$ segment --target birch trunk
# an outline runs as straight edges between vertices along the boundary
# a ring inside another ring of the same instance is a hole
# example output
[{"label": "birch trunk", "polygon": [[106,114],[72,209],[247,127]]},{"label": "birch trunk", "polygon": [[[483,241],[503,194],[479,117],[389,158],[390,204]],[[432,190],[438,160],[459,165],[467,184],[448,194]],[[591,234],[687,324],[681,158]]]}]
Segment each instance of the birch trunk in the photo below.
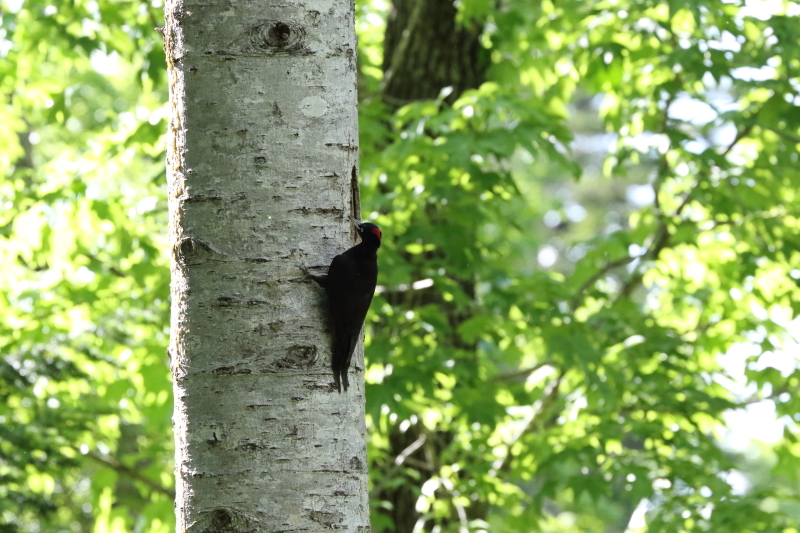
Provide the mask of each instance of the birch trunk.
[{"label": "birch trunk", "polygon": [[348,0],[209,2],[170,0],[166,6],[165,38],[170,80],[171,117],[167,151],[171,242],[173,247],[171,353],[174,380],[177,496],[177,531],[365,531],[369,528],[364,414],[363,349],[359,346],[351,370],[352,389],[343,395],[334,390],[330,362],[330,342],[324,319],[324,292],[311,282],[299,282],[298,263],[321,267],[355,242],[347,215],[358,216],[356,66],[353,4]]}]

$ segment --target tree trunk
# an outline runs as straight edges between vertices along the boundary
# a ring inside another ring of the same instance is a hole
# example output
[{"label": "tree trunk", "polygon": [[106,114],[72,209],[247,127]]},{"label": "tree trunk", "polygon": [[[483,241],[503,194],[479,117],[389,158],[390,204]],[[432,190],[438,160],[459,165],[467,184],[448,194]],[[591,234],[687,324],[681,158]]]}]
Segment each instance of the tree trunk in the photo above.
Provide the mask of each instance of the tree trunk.
[{"label": "tree trunk", "polygon": [[311,282],[300,282],[298,265],[325,266],[337,254],[355,243],[347,216],[359,214],[357,177],[356,52],[352,3],[344,0],[313,0],[303,3],[169,1],[166,6],[165,42],[169,69],[171,114],[167,162],[172,260],[172,318],[170,351],[174,384],[178,531],[362,531],[368,529],[362,347],[355,353],[350,391],[339,395],[333,386],[323,292]]},{"label": "tree trunk", "polygon": [[[478,87],[483,82],[488,62],[482,61],[480,39],[482,27],[470,21],[462,24],[457,21],[457,9],[453,0],[393,0],[384,38],[384,83],[382,97],[389,105],[400,106],[414,101],[437,98],[444,87],[453,87],[446,100],[452,104],[465,90]],[[394,476],[397,469],[393,459],[405,454],[411,444],[423,437],[425,443],[409,456],[403,468],[418,470],[418,475],[406,477],[406,483],[375,487],[374,498],[391,503],[388,509],[376,510],[389,518],[394,526],[393,533],[411,533],[417,529],[421,514],[416,509],[418,491],[413,485],[420,485],[441,467],[439,459],[452,440],[452,435],[441,432],[426,435],[422,426],[413,424],[402,432],[397,425],[389,429],[390,461],[375,466],[385,469],[384,476]],[[457,312],[453,305],[441,299],[441,294],[422,291],[407,291],[396,295],[384,294],[385,298],[393,305],[408,309],[434,303],[447,314],[453,331],[470,316]],[[443,346],[454,347],[464,350],[474,350],[476,346],[465,344],[458,334],[439,339]],[[488,507],[477,502],[470,505],[468,519],[484,518]],[[474,279],[456,279],[466,294],[474,297]],[[440,519],[439,524],[464,525],[453,508],[450,519]],[[448,222],[427,207],[429,223],[436,225]],[[423,521],[422,530],[429,531],[433,526],[432,521]],[[415,273],[418,280],[426,276]],[[425,301],[413,301],[423,297]]]},{"label": "tree trunk", "polygon": [[413,101],[436,98],[444,87],[453,87],[449,101],[453,101],[465,90],[478,87],[483,80],[484,66],[480,60],[480,28],[471,22],[461,25],[456,21],[457,13],[453,0],[394,0],[387,23],[384,42],[384,82],[383,97],[389,104],[402,105]]}]

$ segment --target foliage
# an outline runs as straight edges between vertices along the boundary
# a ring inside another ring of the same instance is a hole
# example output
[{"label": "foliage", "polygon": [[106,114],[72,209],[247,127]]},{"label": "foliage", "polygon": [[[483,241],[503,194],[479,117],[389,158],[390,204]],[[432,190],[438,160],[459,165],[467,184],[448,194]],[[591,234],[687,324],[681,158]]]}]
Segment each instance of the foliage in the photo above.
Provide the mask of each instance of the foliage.
[{"label": "foliage", "polygon": [[[445,101],[412,103],[377,121],[378,112],[363,112],[362,164],[367,202],[388,238],[381,260],[386,290],[376,304],[369,336],[368,402],[373,435],[370,452],[378,530],[392,530],[393,487],[413,483],[423,529],[469,529],[571,531],[623,531],[640,502],[648,502],[647,531],[780,531],[798,524],[797,489],[763,486],[744,493],[724,480],[743,463],[720,445],[725,413],[764,399],[776,401],[778,416],[799,417],[790,393],[798,384],[797,353],[784,353],[783,372],[769,363],[790,335],[787,329],[798,310],[798,155],[798,19],[788,15],[796,4],[763,4],[759,8],[720,2],[544,2],[535,10],[526,2],[504,2],[499,9],[477,0],[462,5],[463,20],[479,20],[493,61],[484,84],[448,105]],[[568,150],[577,133],[601,138],[603,130],[614,138],[600,173],[592,156],[584,153],[587,183],[563,187],[577,171]],[[738,343],[753,347],[746,366],[751,395],[734,394],[724,355]],[[776,444],[775,473],[797,471],[798,449],[789,418],[784,440]],[[652,200],[610,211],[601,204],[619,188],[646,192]],[[595,109],[602,125],[579,125]],[[537,249],[544,253],[545,268],[535,268]],[[381,27],[361,27],[364,34],[380,33]],[[409,431],[417,438],[391,437]],[[580,109],[576,101],[598,102]]]},{"label": "foliage", "polygon": [[[798,420],[796,353],[785,352],[798,310],[798,181],[800,29],[796,4],[656,1],[540,2],[466,0],[459,5],[462,21],[479,21],[490,66],[483,86],[464,94],[392,109],[381,102],[381,41],[387,4],[363,1],[359,12],[363,206],[385,232],[380,285],[367,330],[367,388],[374,529],[392,531],[392,496],[406,490],[425,530],[558,531],[624,531],[632,516],[646,510],[647,531],[789,531],[800,526],[797,483],[800,455],[793,420]],[[0,32],[2,120],[0,251],[4,264],[0,307],[4,320],[0,374],[0,528],[10,531],[172,530],[170,401],[167,365],[168,280],[162,131],[166,90],[160,35],[161,4],[77,0],[67,3],[4,2]],[[723,447],[726,415],[760,401],[771,402],[786,421],[784,437],[752,461]],[[749,350],[742,377],[726,354]]]},{"label": "foliage", "polygon": [[102,1],[61,3],[35,1],[2,4],[0,80],[3,95],[0,170],[3,176],[0,248],[3,266],[0,312],[3,318],[0,378],[0,529],[7,531],[171,530],[172,526],[170,399],[165,350],[168,334],[168,272],[164,242],[166,219],[161,109],[165,99],[163,51],[154,36],[153,21],[160,17],[159,5]]}]

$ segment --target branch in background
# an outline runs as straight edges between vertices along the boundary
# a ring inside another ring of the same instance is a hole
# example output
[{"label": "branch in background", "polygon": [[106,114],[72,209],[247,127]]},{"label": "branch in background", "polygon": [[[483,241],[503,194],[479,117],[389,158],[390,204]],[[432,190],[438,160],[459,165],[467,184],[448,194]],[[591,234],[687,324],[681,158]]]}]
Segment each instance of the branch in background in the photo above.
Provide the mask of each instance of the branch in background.
[{"label": "branch in background", "polygon": [[424,470],[432,472],[434,471],[434,465],[412,458],[406,458],[405,463],[418,469],[419,470]]},{"label": "branch in background", "polygon": [[[734,139],[726,149],[721,152],[721,155],[726,156],[736,145],[740,141],[745,137],[752,131],[754,124],[750,124],[739,131]],[[755,113],[756,116],[759,113]]]},{"label": "branch in background", "polygon": [[120,277],[127,277],[125,273],[115,267],[104,264],[96,255],[89,253],[84,253],[85,256],[92,261],[99,263],[105,267],[109,272],[115,276]]},{"label": "branch in background", "polygon": [[[654,206],[657,213],[661,213],[660,197],[659,199],[661,186],[663,179],[669,169],[668,163],[666,159],[666,153],[659,155],[658,172],[656,178],[653,182],[652,186],[654,193]],[[666,134],[668,127],[669,112],[671,107],[675,100],[675,95],[671,93],[666,101],[661,123],[659,128],[660,134]],[[676,76],[676,81],[679,81],[679,75]]]},{"label": "branch in background", "polygon": [[[679,218],[689,203],[698,187],[698,183],[696,181],[681,202],[675,212],[669,218],[665,215],[661,214],[659,225],[654,233],[653,245],[641,257],[643,261],[646,257],[651,260],[657,260],[661,252],[670,245],[670,235],[668,227],[670,219]],[[629,297],[635,288],[637,288],[643,279],[643,273],[639,271],[635,271],[631,277],[626,281],[615,300],[615,302],[624,297]],[[738,131],[736,136],[732,142],[720,153],[725,156],[744,138],[753,130],[753,123]]]},{"label": "branch in background", "polygon": [[429,462],[425,462],[409,457],[427,442],[427,435],[423,433],[400,453],[396,457],[391,468],[385,474],[381,482],[374,485],[370,491],[370,498],[373,499],[388,485],[387,481],[395,477],[403,465],[405,464],[418,469],[433,472],[435,466]]},{"label": "branch in background", "polygon": [[127,466],[110,457],[93,452],[82,454],[79,448],[72,446],[73,449],[98,463],[111,469],[123,476],[133,479],[142,483],[155,492],[161,493],[174,500],[175,494],[174,490],[161,485],[157,482],[145,476],[135,469]]},{"label": "branch in background", "polygon": [[603,276],[612,270],[630,263],[638,257],[625,256],[613,261],[608,262],[606,265],[596,272],[580,286],[571,302],[572,309],[575,310],[580,302],[580,296],[591,287]]},{"label": "branch in background", "polygon": [[147,14],[151,24],[153,25],[153,29],[161,34],[163,32],[163,28],[160,28],[161,31],[159,31],[158,25],[165,23],[163,20],[158,20],[152,10],[150,2],[145,0],[141,2]]},{"label": "branch in background", "polygon": [[800,144],[800,137],[787,132],[780,131],[773,128],[766,128],[767,130],[772,132],[776,134],[782,138],[794,144]]},{"label": "branch in background", "polygon": [[511,373],[498,375],[492,378],[492,382],[499,382],[514,381],[520,378],[526,378],[534,372],[545,366],[554,364],[552,361],[547,360],[539,363],[531,367]]},{"label": "branch in background", "polygon": [[[653,244],[640,258],[643,263],[645,259],[657,260],[661,252],[669,246],[670,233],[665,220],[662,220],[654,234]],[[633,273],[624,284],[614,301],[615,304],[621,298],[630,296],[633,291],[641,282],[643,278],[643,272],[635,268]],[[690,199],[692,191],[690,191],[675,214],[678,216]]]},{"label": "branch in background", "polygon": [[420,437],[413,442],[400,453],[396,458],[394,462],[398,466],[403,464],[407,460],[409,456],[422,446],[427,440],[426,434],[422,433]]},{"label": "branch in background", "polygon": [[755,394],[737,403],[741,406],[745,406],[750,405],[764,401],[772,401],[774,402],[779,399],[779,396],[785,393],[791,394],[792,393],[788,390],[788,386],[784,386],[772,391],[772,393],[768,395],[764,396],[760,396],[759,394]]},{"label": "branch in background", "polygon": [[551,413],[552,408],[557,402],[559,398],[560,385],[565,375],[565,371],[561,371],[558,376],[549,384],[550,390],[545,398],[542,402],[539,410],[530,420],[524,428],[506,445],[507,453],[504,457],[499,458],[493,463],[492,468],[498,472],[507,472],[510,468],[511,459],[513,459],[512,449],[515,444],[525,436],[539,429],[547,429],[558,417],[558,413]]}]

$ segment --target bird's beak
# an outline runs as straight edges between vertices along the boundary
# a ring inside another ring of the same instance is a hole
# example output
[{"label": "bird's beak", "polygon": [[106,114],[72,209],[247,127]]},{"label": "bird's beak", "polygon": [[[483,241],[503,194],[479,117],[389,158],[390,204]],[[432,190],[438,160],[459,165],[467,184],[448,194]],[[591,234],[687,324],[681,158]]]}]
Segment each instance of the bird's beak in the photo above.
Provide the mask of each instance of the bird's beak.
[{"label": "bird's beak", "polygon": [[363,229],[361,227],[362,223],[362,222],[352,217],[348,217],[351,222],[355,225],[359,232]]}]

